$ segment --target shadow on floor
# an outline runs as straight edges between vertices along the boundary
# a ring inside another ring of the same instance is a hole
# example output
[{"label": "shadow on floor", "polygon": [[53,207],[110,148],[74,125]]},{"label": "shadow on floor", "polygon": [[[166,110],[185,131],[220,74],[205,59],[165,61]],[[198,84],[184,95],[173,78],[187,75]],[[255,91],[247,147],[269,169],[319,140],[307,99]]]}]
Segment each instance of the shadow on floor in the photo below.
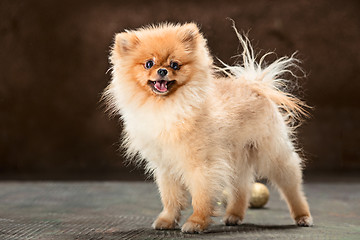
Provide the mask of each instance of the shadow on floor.
[{"label": "shadow on floor", "polygon": [[247,223],[239,226],[230,226],[214,225],[209,228],[205,233],[216,233],[235,232],[249,232],[253,231],[270,230],[276,230],[295,229],[299,227],[295,225],[265,225],[251,224]]},{"label": "shadow on floor", "polygon": [[[208,230],[200,234],[186,234],[181,232],[180,228],[173,230],[156,230],[149,228],[141,228],[123,231],[119,229],[118,230],[113,228],[112,230],[99,234],[92,235],[90,239],[157,239],[170,238],[175,239],[179,238],[184,239],[208,239],[210,238],[215,239],[218,237],[223,238],[224,236],[228,236],[227,240],[228,239],[240,235],[237,234],[255,232],[261,234],[262,231],[272,231],[270,230],[279,231],[299,228],[295,225],[269,225],[247,224],[243,224],[239,226],[234,226],[214,225],[210,226]],[[77,240],[78,239],[88,239],[90,236],[86,235],[87,236],[78,236]]]}]

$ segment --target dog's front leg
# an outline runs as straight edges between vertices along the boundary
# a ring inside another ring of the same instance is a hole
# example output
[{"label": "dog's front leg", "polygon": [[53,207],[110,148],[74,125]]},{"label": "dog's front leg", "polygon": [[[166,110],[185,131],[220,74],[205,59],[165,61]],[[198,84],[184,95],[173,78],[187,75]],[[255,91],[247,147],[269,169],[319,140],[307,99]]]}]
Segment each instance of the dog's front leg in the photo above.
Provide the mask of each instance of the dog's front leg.
[{"label": "dog's front leg", "polygon": [[155,172],[155,179],[159,189],[163,206],[163,210],[153,224],[153,228],[159,230],[174,229],[180,219],[181,211],[187,204],[187,197],[186,192],[182,184],[177,179],[170,175],[168,171],[164,171],[157,169]]},{"label": "dog's front leg", "polygon": [[212,185],[207,176],[209,175],[206,169],[199,167],[192,170],[188,179],[186,180],[190,180],[188,183],[189,188],[192,198],[193,213],[182,227],[182,232],[189,233],[198,233],[202,232],[207,228],[211,221],[211,216],[213,213],[212,195],[213,195]]}]

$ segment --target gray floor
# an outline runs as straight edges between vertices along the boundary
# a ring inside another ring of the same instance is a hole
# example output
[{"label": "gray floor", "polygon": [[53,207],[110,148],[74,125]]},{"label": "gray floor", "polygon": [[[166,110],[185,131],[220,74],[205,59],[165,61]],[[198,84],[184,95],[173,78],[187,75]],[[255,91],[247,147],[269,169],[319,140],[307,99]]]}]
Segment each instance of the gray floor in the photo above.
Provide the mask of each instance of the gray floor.
[{"label": "gray floor", "polygon": [[[219,217],[214,219],[214,223],[205,233],[196,235],[182,234],[179,229],[171,231],[156,231],[151,229],[152,222],[161,209],[160,201],[155,184],[149,183],[129,182],[0,182],[0,240],[47,239],[55,239],[59,240],[78,239],[84,240],[95,239],[224,239],[360,239],[360,182],[353,181],[349,183],[305,183],[305,188],[314,218],[315,226],[310,228],[299,228],[294,225],[289,215],[286,205],[280,198],[278,193],[271,188],[270,200],[264,209],[255,210],[249,208],[243,225],[235,227],[229,227],[223,226]],[[192,211],[188,210],[184,212],[183,222]]]}]

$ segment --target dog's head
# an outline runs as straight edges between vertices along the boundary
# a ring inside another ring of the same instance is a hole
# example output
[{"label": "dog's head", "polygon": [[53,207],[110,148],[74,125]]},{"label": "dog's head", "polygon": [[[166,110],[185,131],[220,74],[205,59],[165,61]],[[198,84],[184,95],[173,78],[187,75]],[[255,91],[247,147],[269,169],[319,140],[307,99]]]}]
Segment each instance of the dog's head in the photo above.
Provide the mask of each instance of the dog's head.
[{"label": "dog's head", "polygon": [[131,91],[140,91],[150,96],[161,97],[166,97],[171,95],[185,86],[190,86],[192,81],[201,81],[207,79],[212,60],[206,46],[206,41],[200,32],[196,24],[192,23],[181,25],[163,24],[120,33],[116,35],[113,49],[110,58],[113,65],[115,74],[118,73],[121,83],[118,84],[131,84],[136,88]]}]

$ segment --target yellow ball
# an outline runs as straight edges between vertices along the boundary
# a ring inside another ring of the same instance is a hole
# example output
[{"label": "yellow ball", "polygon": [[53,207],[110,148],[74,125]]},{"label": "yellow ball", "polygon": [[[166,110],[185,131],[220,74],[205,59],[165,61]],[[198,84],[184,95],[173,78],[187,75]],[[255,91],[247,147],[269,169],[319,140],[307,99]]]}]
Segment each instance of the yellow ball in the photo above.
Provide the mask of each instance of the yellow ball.
[{"label": "yellow ball", "polygon": [[250,202],[250,207],[253,208],[260,208],[264,206],[268,201],[269,197],[269,191],[265,185],[261,183],[254,183],[252,187]]}]

